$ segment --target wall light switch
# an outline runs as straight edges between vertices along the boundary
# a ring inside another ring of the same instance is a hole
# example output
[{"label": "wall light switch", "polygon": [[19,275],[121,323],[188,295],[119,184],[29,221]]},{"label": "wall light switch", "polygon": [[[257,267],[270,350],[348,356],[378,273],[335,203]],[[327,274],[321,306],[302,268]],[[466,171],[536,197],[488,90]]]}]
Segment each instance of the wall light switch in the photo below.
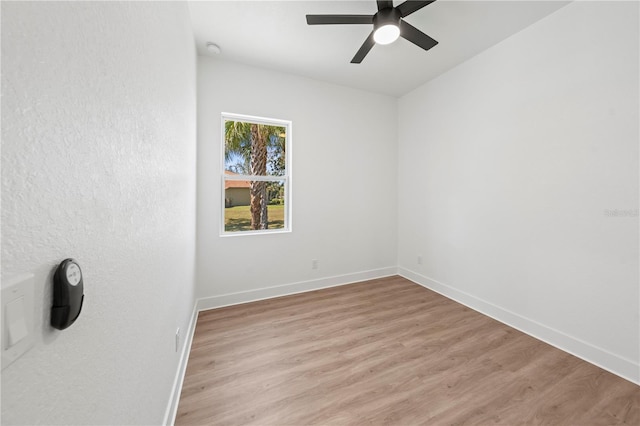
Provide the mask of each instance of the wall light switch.
[{"label": "wall light switch", "polygon": [[5,309],[5,320],[8,330],[8,334],[5,345],[5,350],[14,346],[28,335],[25,319],[24,300],[24,296],[22,296],[6,304]]},{"label": "wall light switch", "polygon": [[1,295],[2,311],[2,368],[3,370],[16,360],[33,346],[34,342],[34,314],[33,310],[34,288],[34,275],[30,273],[20,275],[5,281],[3,286]]}]

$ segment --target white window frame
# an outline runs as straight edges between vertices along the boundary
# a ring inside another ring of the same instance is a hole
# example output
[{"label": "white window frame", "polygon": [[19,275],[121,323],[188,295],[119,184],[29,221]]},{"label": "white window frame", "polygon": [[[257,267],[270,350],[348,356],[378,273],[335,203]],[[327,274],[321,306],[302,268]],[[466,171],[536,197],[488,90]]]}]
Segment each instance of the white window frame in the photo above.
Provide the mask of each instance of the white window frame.
[{"label": "white window frame", "polygon": [[[292,232],[292,127],[292,122],[289,120],[275,119],[241,114],[222,112],[221,117],[221,205],[220,236],[224,237],[269,234],[288,233]],[[225,175],[225,120],[239,121],[260,124],[279,126],[286,128],[285,147],[285,174],[281,176],[230,175]],[[225,182],[234,180],[241,181],[284,181],[284,227],[276,229],[237,231],[233,232],[225,230]]]}]

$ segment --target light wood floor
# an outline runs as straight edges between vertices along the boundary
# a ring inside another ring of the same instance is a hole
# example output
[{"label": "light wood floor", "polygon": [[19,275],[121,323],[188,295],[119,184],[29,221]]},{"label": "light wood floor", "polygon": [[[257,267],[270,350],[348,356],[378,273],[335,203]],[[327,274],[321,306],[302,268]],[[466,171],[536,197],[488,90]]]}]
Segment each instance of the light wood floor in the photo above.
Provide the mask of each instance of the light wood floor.
[{"label": "light wood floor", "polygon": [[199,314],[176,421],[178,425],[343,425],[350,424],[508,425],[531,424],[560,425],[640,425],[640,387],[406,280],[398,276],[203,312]]}]

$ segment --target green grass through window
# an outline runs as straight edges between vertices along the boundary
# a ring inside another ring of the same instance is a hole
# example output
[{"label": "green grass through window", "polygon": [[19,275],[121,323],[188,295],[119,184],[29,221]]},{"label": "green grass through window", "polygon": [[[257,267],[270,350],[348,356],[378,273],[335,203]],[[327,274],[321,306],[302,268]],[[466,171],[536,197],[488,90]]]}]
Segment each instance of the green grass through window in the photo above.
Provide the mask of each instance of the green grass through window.
[{"label": "green grass through window", "polygon": [[[235,206],[235,207],[224,208],[225,220],[225,232],[235,232],[251,230],[251,221],[250,206]],[[270,205],[267,207],[268,211],[268,229],[280,229],[284,228],[284,205]]]}]

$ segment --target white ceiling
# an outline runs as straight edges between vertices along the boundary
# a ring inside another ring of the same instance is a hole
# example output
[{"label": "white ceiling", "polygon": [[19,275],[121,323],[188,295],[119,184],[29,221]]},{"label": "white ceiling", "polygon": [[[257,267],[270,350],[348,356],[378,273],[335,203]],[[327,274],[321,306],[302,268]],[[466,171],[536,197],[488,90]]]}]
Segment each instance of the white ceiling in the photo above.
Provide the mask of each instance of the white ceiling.
[{"label": "white ceiling", "polygon": [[[351,60],[372,29],[371,25],[327,25],[307,26],[305,14],[374,14],[377,10],[375,0],[339,1],[316,0],[304,1],[237,1],[190,1],[189,5],[198,54],[309,77],[342,85],[395,96],[401,96],[442,73],[523,29],[567,4],[567,1],[481,1],[439,0],[408,16],[406,21],[437,40],[439,44],[426,52],[403,38],[387,46],[375,45],[361,64],[350,64]],[[215,42],[223,51],[217,56],[206,49],[206,42]],[[402,2],[394,1],[396,6]]]}]

